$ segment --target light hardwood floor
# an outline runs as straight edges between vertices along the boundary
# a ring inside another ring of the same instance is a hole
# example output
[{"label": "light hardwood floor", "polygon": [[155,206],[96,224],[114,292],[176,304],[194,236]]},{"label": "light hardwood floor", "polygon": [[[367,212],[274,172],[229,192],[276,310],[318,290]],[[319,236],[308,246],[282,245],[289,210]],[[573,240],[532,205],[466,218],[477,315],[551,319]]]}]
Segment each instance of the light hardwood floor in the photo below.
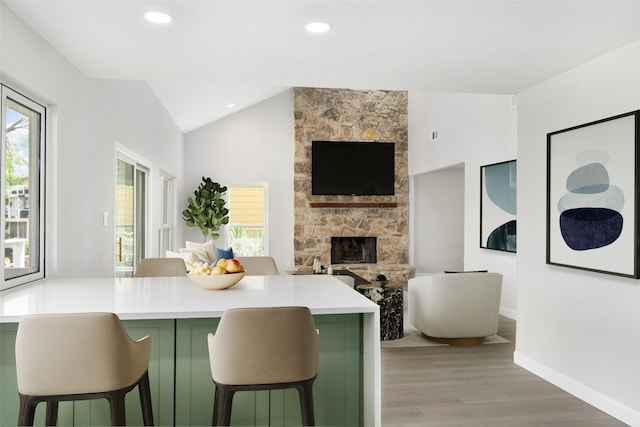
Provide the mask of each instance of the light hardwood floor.
[{"label": "light hardwood floor", "polygon": [[464,347],[383,348],[381,352],[382,366],[382,426],[460,426],[520,427],[525,426],[597,427],[624,426],[624,424],[512,363],[515,344],[515,321],[501,316],[498,334],[509,340],[510,344],[498,344]]}]

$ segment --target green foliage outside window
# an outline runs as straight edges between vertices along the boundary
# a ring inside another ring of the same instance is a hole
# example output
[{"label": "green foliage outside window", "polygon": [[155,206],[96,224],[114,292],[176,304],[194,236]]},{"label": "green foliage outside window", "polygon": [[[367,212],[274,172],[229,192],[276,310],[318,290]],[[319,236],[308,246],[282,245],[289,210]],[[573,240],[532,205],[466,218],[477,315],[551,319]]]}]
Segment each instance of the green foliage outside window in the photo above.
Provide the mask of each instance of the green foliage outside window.
[{"label": "green foliage outside window", "polygon": [[229,242],[235,253],[240,253],[244,256],[261,256],[265,255],[264,250],[264,231],[262,227],[258,228],[254,228],[242,226],[229,226]]}]

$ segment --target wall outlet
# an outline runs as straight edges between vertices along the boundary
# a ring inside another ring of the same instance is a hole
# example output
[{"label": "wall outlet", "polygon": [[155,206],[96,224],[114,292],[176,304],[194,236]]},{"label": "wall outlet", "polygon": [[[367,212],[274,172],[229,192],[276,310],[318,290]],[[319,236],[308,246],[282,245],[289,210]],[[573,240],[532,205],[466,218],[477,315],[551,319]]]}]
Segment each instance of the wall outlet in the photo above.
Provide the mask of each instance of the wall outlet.
[{"label": "wall outlet", "polygon": [[430,131],[430,140],[433,141],[437,140],[438,138],[438,131],[437,129]]}]

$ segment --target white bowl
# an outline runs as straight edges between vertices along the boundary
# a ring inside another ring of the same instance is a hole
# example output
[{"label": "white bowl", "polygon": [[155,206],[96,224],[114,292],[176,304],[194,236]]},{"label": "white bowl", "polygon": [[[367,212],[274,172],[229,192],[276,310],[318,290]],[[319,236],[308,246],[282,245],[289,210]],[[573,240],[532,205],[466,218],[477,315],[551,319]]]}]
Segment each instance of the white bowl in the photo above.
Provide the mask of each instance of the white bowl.
[{"label": "white bowl", "polygon": [[218,275],[201,275],[190,273],[186,275],[199,286],[205,289],[212,290],[221,290],[229,288],[236,284],[245,276],[245,272],[241,272],[237,273],[230,273]]}]

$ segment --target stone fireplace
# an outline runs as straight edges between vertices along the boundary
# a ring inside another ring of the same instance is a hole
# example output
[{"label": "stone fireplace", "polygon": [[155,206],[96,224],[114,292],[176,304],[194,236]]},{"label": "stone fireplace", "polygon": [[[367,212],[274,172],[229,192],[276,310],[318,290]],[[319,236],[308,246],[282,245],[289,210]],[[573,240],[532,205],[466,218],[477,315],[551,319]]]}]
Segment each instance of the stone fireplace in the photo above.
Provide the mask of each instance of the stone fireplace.
[{"label": "stone fireplace", "polygon": [[331,237],[331,265],[342,264],[353,264],[368,263],[373,264],[377,263],[377,237]]},{"label": "stone fireplace", "polygon": [[[368,280],[375,280],[376,274],[385,274],[392,280],[406,280],[415,270],[408,264],[409,230],[408,128],[407,123],[408,96],[406,91],[359,90],[312,88],[294,88],[295,145],[294,150],[294,261],[296,271],[310,269],[315,258],[325,267],[333,263],[332,237],[373,238],[375,242],[375,260],[368,259],[341,263],[339,268],[349,269]],[[311,195],[311,147],[314,140],[330,141],[395,142],[395,179],[393,195],[366,196],[343,196]]]}]

